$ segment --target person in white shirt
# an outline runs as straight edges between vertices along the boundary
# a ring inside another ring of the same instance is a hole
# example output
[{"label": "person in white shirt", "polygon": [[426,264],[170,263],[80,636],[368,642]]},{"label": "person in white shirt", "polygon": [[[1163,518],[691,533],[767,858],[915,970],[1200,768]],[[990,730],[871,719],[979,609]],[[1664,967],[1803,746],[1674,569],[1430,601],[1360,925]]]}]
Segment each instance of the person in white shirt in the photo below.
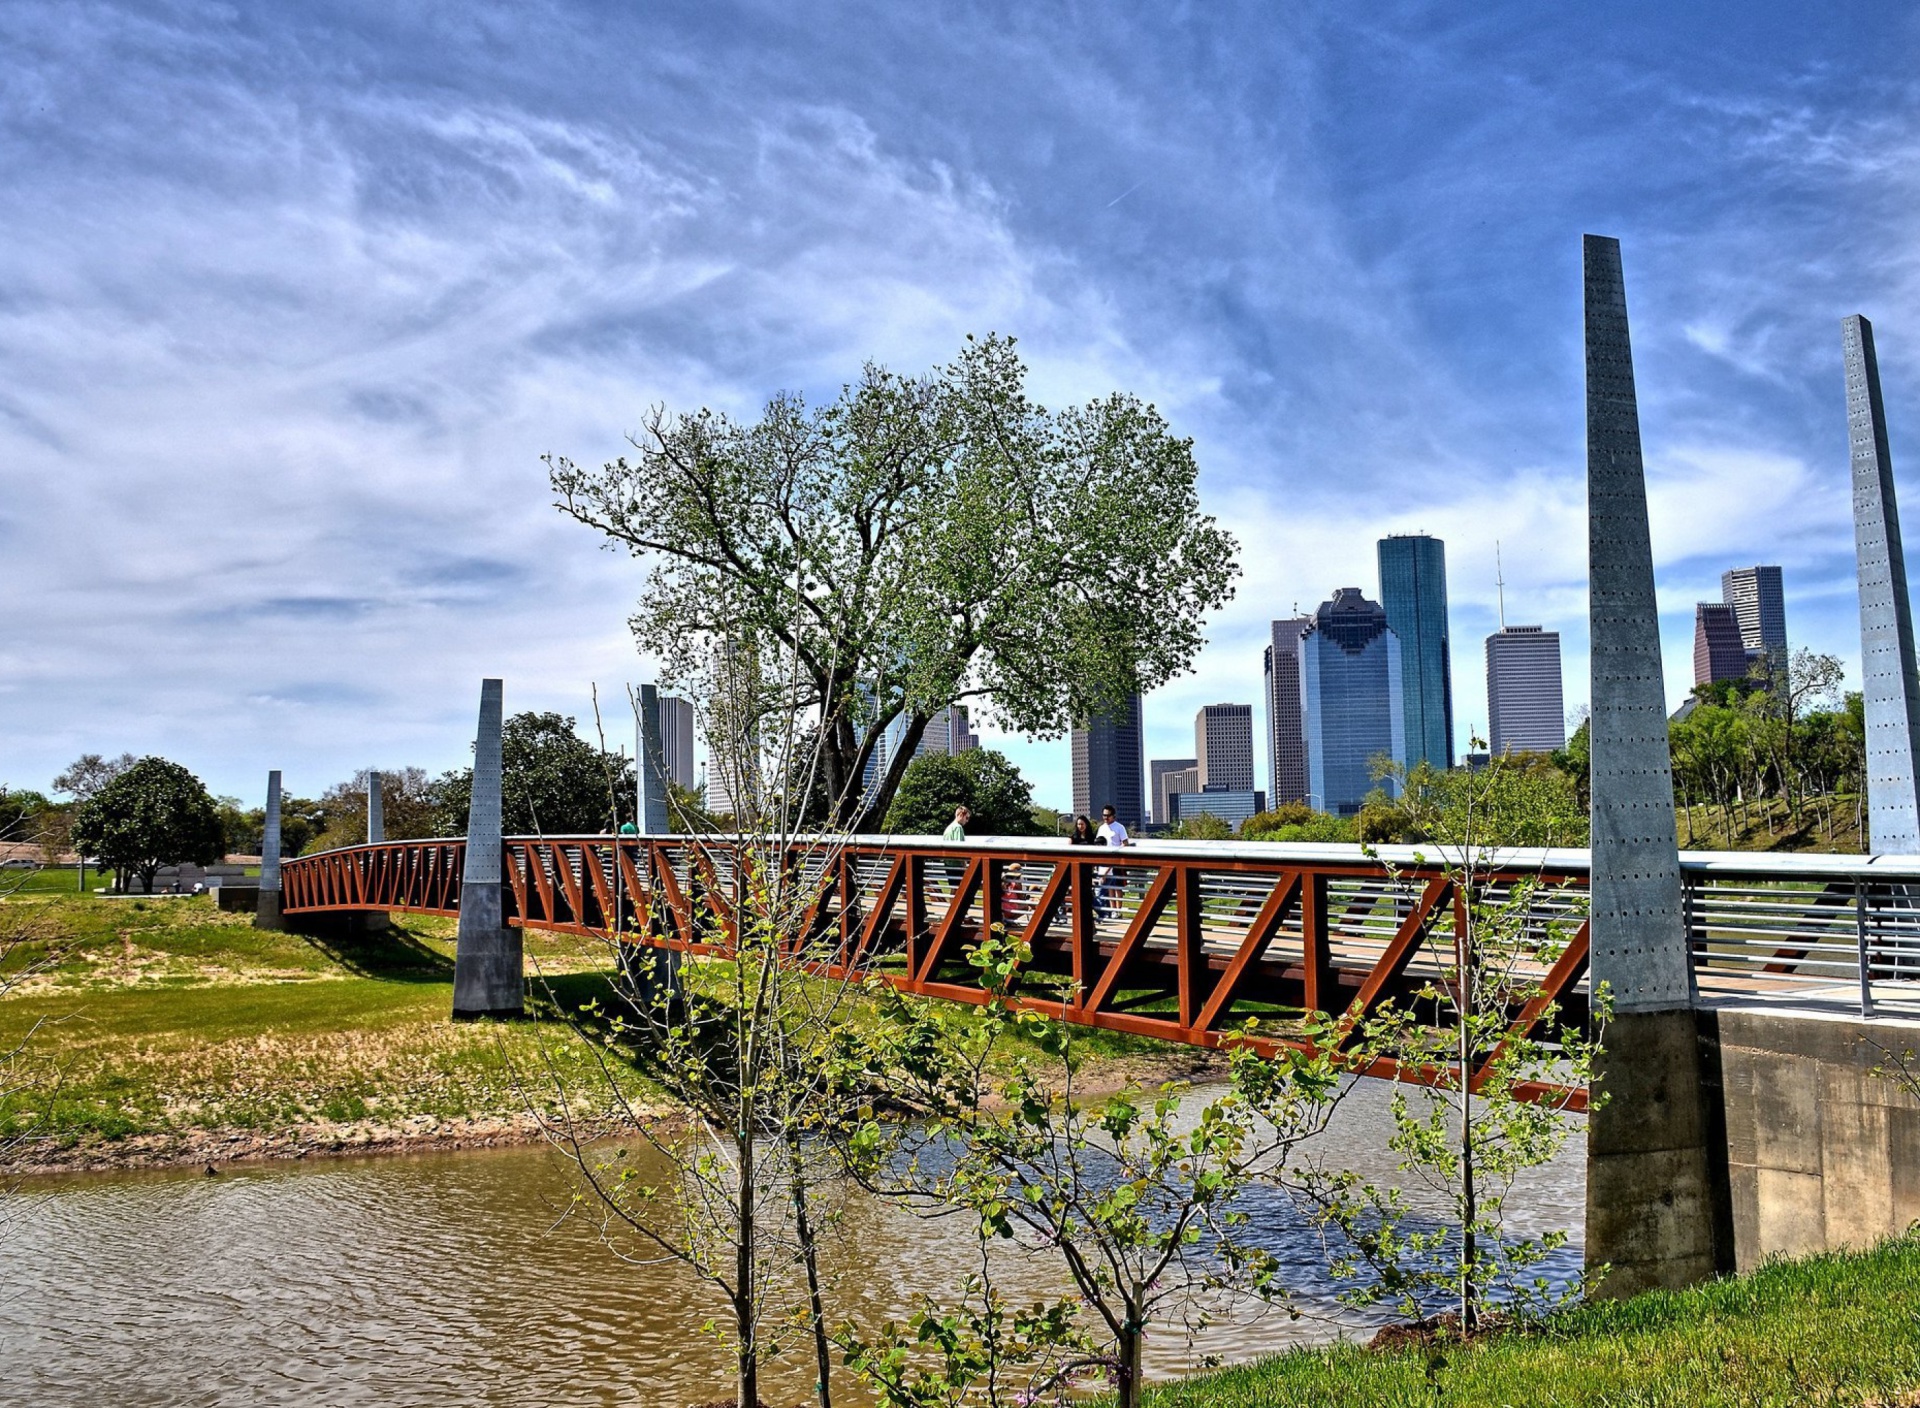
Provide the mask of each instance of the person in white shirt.
[{"label": "person in white shirt", "polygon": [[[1120,885],[1117,871],[1112,867],[1101,867],[1096,873],[1096,919],[1102,919],[1117,916]],[[1101,825],[1097,833],[1102,843],[1112,848],[1120,848],[1131,844],[1127,828],[1117,820],[1114,808],[1110,805],[1103,808]]]}]

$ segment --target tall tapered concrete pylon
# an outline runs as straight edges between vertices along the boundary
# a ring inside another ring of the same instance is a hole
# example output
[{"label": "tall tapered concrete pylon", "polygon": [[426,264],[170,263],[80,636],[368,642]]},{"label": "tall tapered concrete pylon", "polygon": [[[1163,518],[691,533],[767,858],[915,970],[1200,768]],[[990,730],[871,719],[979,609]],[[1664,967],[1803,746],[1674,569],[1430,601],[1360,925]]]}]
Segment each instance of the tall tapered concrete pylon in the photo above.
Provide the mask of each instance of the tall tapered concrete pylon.
[{"label": "tall tapered concrete pylon", "polygon": [[282,831],[282,775],[278,769],[268,773],[267,793],[259,886],[254,921],[255,927],[274,930],[283,929],[281,865]]},{"label": "tall tapered concrete pylon", "polygon": [[1716,1193],[1709,1176],[1708,1131],[1688,938],[1683,913],[1665,698],[1644,473],[1619,242],[1590,234],[1584,240],[1591,654],[1591,979],[1596,992],[1604,983],[1614,1005],[1595,1081],[1608,1100],[1590,1116],[1586,1256],[1590,1265],[1610,1265],[1602,1292],[1617,1295],[1693,1283],[1716,1271]]},{"label": "tall tapered concrete pylon", "polygon": [[639,761],[639,791],[640,813],[638,829],[644,835],[667,835],[670,829],[661,715],[658,686],[644,683],[640,688],[641,755]]},{"label": "tall tapered concrete pylon", "polygon": [[367,788],[367,842],[378,843],[385,841],[381,776],[377,771],[369,770]]},{"label": "tall tapered concrete pylon", "polygon": [[453,1011],[454,1019],[520,1016],[523,1010],[523,959],[521,931],[504,925],[502,895],[502,680],[483,679],[475,746],[469,817],[458,924]]},{"label": "tall tapered concrete pylon", "polygon": [[1920,855],[1920,779],[1916,775],[1916,755],[1920,749],[1920,680],[1916,674],[1916,652],[1885,415],[1871,323],[1854,314],[1842,320],[1861,625],[1868,798],[1868,850],[1882,854]]}]

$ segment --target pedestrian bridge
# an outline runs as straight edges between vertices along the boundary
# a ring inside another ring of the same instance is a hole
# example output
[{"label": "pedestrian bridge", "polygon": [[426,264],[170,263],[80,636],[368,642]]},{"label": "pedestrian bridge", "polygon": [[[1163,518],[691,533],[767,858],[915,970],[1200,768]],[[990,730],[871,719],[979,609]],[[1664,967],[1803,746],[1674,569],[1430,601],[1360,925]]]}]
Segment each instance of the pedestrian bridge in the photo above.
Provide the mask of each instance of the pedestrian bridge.
[{"label": "pedestrian bridge", "polygon": [[[943,841],[877,836],[840,840],[796,838],[777,847],[811,896],[809,952],[832,974],[875,975],[911,993],[977,1003],[984,996],[964,952],[994,922],[1032,946],[1030,971],[1059,981],[1029,984],[1017,1001],[1070,1023],[1215,1047],[1258,1020],[1267,1047],[1285,1043],[1287,1020],[1312,1010],[1360,1017],[1387,999],[1406,1000],[1443,978],[1465,918],[1458,884],[1428,847],[1309,844],[1141,842],[1119,853],[1023,837]],[[1682,852],[1681,867],[1697,988],[1703,1002],[1757,1002],[1857,1016],[1920,1016],[1920,858]],[[771,857],[776,849],[759,837],[508,837],[503,844],[503,912],[508,925],[603,936],[700,955],[725,955],[731,943],[730,891],[743,845]],[[466,841],[429,838],[355,846],[282,862],[284,915],[381,911],[458,915]],[[1525,976],[1538,995],[1511,1014],[1516,1031],[1530,1031],[1553,1004],[1567,1021],[1584,1021],[1588,1003],[1585,849],[1498,850],[1481,874],[1496,896],[1526,886],[1527,923],[1539,939],[1540,956]],[[1530,1093],[1584,1108],[1585,1092],[1544,1086]]]}]

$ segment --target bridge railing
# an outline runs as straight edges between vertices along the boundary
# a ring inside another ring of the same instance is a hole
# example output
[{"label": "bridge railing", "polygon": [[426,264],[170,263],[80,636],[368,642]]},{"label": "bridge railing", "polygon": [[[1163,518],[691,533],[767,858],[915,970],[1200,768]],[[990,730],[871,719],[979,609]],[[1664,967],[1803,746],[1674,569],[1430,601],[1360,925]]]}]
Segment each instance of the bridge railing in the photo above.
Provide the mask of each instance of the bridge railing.
[{"label": "bridge railing", "polygon": [[[872,973],[915,993],[979,1001],[965,949],[993,922],[1032,945],[1031,970],[1058,980],[1059,998],[1026,1000],[1076,1023],[1212,1046],[1251,1017],[1278,1028],[1301,1010],[1362,1013],[1390,999],[1406,1000],[1444,976],[1462,913],[1456,888],[1431,848],[1147,842],[1118,851],[1048,840],[985,838],[954,844],[920,838],[864,837],[816,844],[798,838],[786,849],[820,897],[811,921],[838,971]],[[1852,1012],[1920,1015],[1920,858],[1683,853],[1686,911],[1699,989],[1705,999],[1774,1002]],[[719,837],[510,837],[503,846],[507,922],[703,952],[726,950],[723,907],[740,843]],[[455,838],[354,846],[282,863],[285,914],[377,909],[457,914],[465,844]],[[1495,889],[1528,884],[1527,923],[1552,936],[1532,977],[1568,1020],[1583,1021],[1588,997],[1585,850],[1503,850],[1484,877]]]}]

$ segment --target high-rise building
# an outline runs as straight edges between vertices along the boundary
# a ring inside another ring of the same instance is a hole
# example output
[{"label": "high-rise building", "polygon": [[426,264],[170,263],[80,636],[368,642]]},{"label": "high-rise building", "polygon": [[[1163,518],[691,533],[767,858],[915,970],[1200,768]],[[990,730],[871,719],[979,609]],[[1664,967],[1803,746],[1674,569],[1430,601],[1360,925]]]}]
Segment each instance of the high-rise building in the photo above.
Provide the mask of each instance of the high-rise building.
[{"label": "high-rise building", "polygon": [[1559,634],[1534,626],[1511,626],[1487,637],[1485,645],[1491,755],[1521,752],[1548,752],[1565,746],[1566,738]]},{"label": "high-rise building", "polygon": [[1403,680],[1403,731],[1409,768],[1423,761],[1443,771],[1453,765],[1453,719],[1451,703],[1450,651],[1444,541],[1425,535],[1393,535],[1377,542],[1382,604],[1388,624],[1399,642]]},{"label": "high-rise building", "polygon": [[1300,639],[1312,623],[1312,617],[1293,617],[1271,622],[1271,640],[1265,651],[1264,671],[1268,726],[1270,796],[1275,804],[1305,800],[1308,794],[1306,748],[1303,728],[1299,671]]},{"label": "high-rise building", "polygon": [[1254,784],[1254,756],[1251,706],[1242,704],[1215,704],[1201,707],[1195,717],[1195,744],[1202,791],[1252,791]]},{"label": "high-rise building", "polygon": [[[978,737],[971,732],[967,705],[953,704],[939,709],[929,716],[913,754],[914,759],[932,755],[956,755],[978,747]],[[884,730],[881,741],[874,751],[876,769],[884,770],[903,745],[908,725],[905,713],[895,717]]]},{"label": "high-rise building", "polygon": [[1723,603],[1734,608],[1750,667],[1763,655],[1769,657],[1775,678],[1784,677],[1788,654],[1781,567],[1769,565],[1758,565],[1722,572]]},{"label": "high-rise building", "polygon": [[1155,826],[1167,826],[1175,819],[1169,799],[1172,792],[1187,792],[1200,790],[1197,758],[1152,760],[1149,764],[1149,801],[1151,812],[1148,821]]},{"label": "high-rise building", "polygon": [[1303,725],[1308,761],[1309,803],[1317,809],[1339,815],[1354,815],[1376,785],[1397,792],[1393,778],[1376,779],[1372,773],[1377,758],[1404,766],[1407,758],[1401,648],[1381,606],[1365,598],[1359,588],[1341,588],[1317,610],[1299,645]]},{"label": "high-rise building", "polygon": [[1101,807],[1114,806],[1117,819],[1133,830],[1144,825],[1144,759],[1141,696],[1137,693],[1129,700],[1125,713],[1117,718],[1096,718],[1071,732],[1074,808],[1077,813],[1085,813],[1097,821]]},{"label": "high-rise building", "polygon": [[949,739],[951,752],[956,755],[979,748],[978,737],[971,728],[969,709],[967,705],[956,703],[948,707],[950,722]]},{"label": "high-rise building", "polygon": [[1694,645],[1694,675],[1696,686],[1744,678],[1748,672],[1748,657],[1734,607],[1723,603],[1697,603]]},{"label": "high-rise building", "polygon": [[684,788],[692,788],[696,781],[694,753],[695,726],[693,706],[690,701],[678,697],[662,695],[658,701],[660,714],[663,766],[667,779],[675,785]]}]

